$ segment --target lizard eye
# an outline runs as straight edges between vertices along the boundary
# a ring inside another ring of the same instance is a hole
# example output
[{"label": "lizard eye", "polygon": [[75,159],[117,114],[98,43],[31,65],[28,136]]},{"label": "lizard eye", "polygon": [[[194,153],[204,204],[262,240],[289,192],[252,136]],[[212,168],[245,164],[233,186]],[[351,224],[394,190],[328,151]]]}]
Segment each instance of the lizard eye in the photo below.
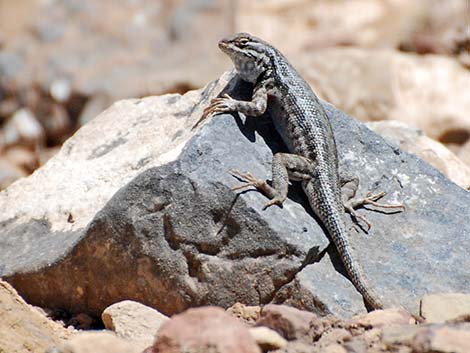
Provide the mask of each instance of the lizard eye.
[{"label": "lizard eye", "polygon": [[247,38],[243,38],[238,41],[238,45],[241,47],[246,47],[248,45],[249,41]]}]

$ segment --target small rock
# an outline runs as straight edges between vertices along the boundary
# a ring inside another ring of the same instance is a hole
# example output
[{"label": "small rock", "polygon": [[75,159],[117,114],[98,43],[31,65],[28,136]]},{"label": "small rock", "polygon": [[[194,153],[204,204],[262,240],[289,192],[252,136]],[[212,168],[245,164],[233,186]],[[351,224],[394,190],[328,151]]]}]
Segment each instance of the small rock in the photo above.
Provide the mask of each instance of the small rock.
[{"label": "small rock", "polygon": [[321,337],[317,344],[322,349],[331,345],[336,344],[344,343],[349,341],[353,338],[352,337],[351,333],[347,330],[343,328],[333,328],[333,329],[326,331]]},{"label": "small rock", "polygon": [[59,345],[73,334],[72,330],[68,330],[56,322],[48,318],[44,313],[28,304],[21,298],[12,286],[5,282],[0,280],[0,352],[42,352],[48,347],[52,345]]},{"label": "small rock", "polygon": [[27,176],[27,172],[10,161],[4,158],[0,157],[0,190],[4,189],[14,182],[16,180],[23,177]]},{"label": "small rock", "polygon": [[402,309],[398,308],[391,308],[393,309],[376,310],[364,315],[359,315],[352,318],[349,322],[350,325],[366,327],[376,327],[394,325],[405,325],[412,324],[415,322],[413,318],[409,313]]},{"label": "small rock", "polygon": [[19,144],[28,146],[34,148],[38,145],[43,145],[44,143],[45,133],[43,128],[32,111],[26,108],[24,108],[15,112],[13,116],[6,122],[3,128],[3,140],[4,145],[9,146]]},{"label": "small rock", "polygon": [[53,81],[50,87],[50,95],[58,102],[62,102],[60,103],[66,102],[70,98],[71,92],[71,84],[69,80],[65,78],[60,78]]},{"label": "small rock", "polygon": [[153,343],[155,334],[163,323],[168,320],[168,317],[158,312],[157,310],[134,301],[128,300],[116,303],[106,308],[103,312],[101,317],[106,328],[115,332],[118,337],[134,342],[134,345],[140,347],[142,350]]},{"label": "small rock", "polygon": [[78,334],[60,346],[51,347],[45,352],[50,353],[140,353],[142,350],[130,343],[116,336],[114,333],[102,331],[103,332],[83,332]]},{"label": "small rock", "polygon": [[320,320],[318,316],[310,312],[283,305],[268,304],[262,308],[260,318],[257,322],[257,326],[265,326],[274,330],[283,336],[286,340],[292,340],[302,338],[309,335],[310,326],[312,321]]},{"label": "small rock", "polygon": [[419,331],[415,337],[412,344],[413,352],[421,353],[428,352],[453,353],[466,353],[470,352],[470,324],[462,324],[464,325],[452,326],[433,326]]},{"label": "small rock", "polygon": [[253,324],[259,319],[261,310],[261,306],[248,306],[240,303],[236,303],[226,310],[228,313],[237,318],[248,324]]},{"label": "small rock", "polygon": [[432,294],[424,296],[421,301],[421,316],[429,323],[439,323],[458,318],[458,317],[470,314],[470,294],[454,293],[450,293],[446,294]]},{"label": "small rock", "polygon": [[35,169],[39,167],[38,155],[34,152],[27,148],[20,146],[13,146],[7,149],[4,154],[4,158],[6,159],[28,173],[32,173]]},{"label": "small rock", "polygon": [[70,116],[65,107],[59,104],[51,102],[42,106],[42,112],[39,116],[41,117],[41,122],[45,130],[47,136],[47,140],[48,144],[56,145],[60,145],[69,135],[72,129],[72,122]]},{"label": "small rock", "polygon": [[7,117],[13,115],[15,111],[16,111],[21,108],[20,107],[17,99],[13,98],[5,98],[1,100],[0,101],[0,118]]},{"label": "small rock", "polygon": [[417,332],[422,329],[419,325],[393,325],[389,326],[384,326],[382,329],[382,342],[389,346],[394,346],[398,344],[411,344],[412,341]]},{"label": "small rock", "polygon": [[339,344],[332,344],[322,349],[321,353],[348,353],[348,352],[344,347]]},{"label": "small rock", "polygon": [[241,322],[227,314],[223,309],[215,307],[200,307],[202,308],[190,309],[185,312],[174,316],[168,321],[163,324],[157,334],[155,342],[152,348],[154,353],[161,353],[206,352],[211,351],[219,353],[261,353],[260,349],[252,337],[248,329]]},{"label": "small rock", "polygon": [[267,351],[271,350],[284,348],[287,344],[287,341],[282,337],[275,331],[266,327],[253,327],[249,329],[249,331],[253,338],[263,351]]}]

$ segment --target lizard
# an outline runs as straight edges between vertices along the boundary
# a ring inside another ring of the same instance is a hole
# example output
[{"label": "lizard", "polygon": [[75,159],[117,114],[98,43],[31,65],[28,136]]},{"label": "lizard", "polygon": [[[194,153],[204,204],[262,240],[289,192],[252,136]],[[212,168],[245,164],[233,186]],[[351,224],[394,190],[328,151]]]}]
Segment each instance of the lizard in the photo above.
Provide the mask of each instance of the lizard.
[{"label": "lizard", "polygon": [[227,94],[213,99],[195,126],[209,116],[222,113],[237,112],[253,117],[262,116],[267,110],[275,127],[288,149],[290,153],[275,153],[272,160],[272,181],[271,185],[264,180],[256,179],[250,172],[242,173],[236,170],[230,172],[244,183],[232,190],[237,190],[250,186],[254,187],[270,199],[263,209],[273,205],[281,206],[287,197],[289,181],[300,181],[311,207],[326,229],[338,252],[342,262],[351,281],[371,309],[379,309],[385,307],[378,296],[368,284],[358,261],[350,244],[344,216],[346,211],[350,213],[356,221],[363,220],[370,229],[370,224],[367,219],[355,211],[360,206],[370,204],[378,207],[393,208],[405,208],[400,204],[380,204],[376,201],[384,196],[384,192],[373,195],[368,194],[365,198],[353,199],[358,187],[358,178],[351,178],[353,190],[348,200],[343,200],[338,163],[338,155],[333,131],[329,119],[316,95],[307,83],[287,60],[281,52],[266,42],[247,33],[239,33],[233,36],[219,40],[218,47],[232,59],[237,75],[254,86],[251,101],[241,101],[233,99]]}]

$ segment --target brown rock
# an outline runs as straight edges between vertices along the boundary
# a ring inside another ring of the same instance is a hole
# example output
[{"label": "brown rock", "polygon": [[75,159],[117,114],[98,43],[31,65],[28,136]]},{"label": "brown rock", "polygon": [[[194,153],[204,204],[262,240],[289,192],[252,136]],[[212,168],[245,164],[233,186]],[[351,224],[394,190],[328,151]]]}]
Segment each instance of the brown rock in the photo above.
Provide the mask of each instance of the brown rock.
[{"label": "brown rock", "polygon": [[183,313],[174,316],[168,321],[163,324],[157,334],[155,342],[153,346],[153,352],[157,353],[190,353],[203,352],[232,353],[257,353],[261,352],[249,331],[241,322],[227,314],[223,309],[215,307],[202,307],[195,309],[190,309]]},{"label": "brown rock", "polygon": [[12,163],[29,173],[32,173],[35,169],[39,167],[39,162],[37,154],[29,149],[21,146],[14,146],[7,149],[4,154],[4,157]]},{"label": "brown rock", "polygon": [[337,48],[321,50],[303,55],[296,62],[299,71],[321,97],[355,117],[363,121],[398,120],[423,130],[427,135],[444,143],[454,142],[461,144],[470,136],[470,120],[466,114],[470,109],[470,101],[467,91],[470,86],[470,72],[463,67],[454,59],[436,55],[420,56],[412,54],[406,54],[388,50],[367,50],[355,48]]},{"label": "brown rock", "polygon": [[265,326],[270,328],[282,335],[285,339],[290,340],[298,339],[308,337],[311,323],[320,319],[318,316],[310,312],[304,311],[284,305],[268,304],[262,308],[260,318],[257,323],[258,326]]},{"label": "brown rock", "polygon": [[403,309],[391,308],[393,309],[376,310],[364,315],[360,315],[353,318],[347,323],[351,326],[374,327],[388,326],[391,325],[405,325],[412,324],[415,322],[412,316],[407,312]]},{"label": "brown rock", "polygon": [[50,103],[48,107],[47,112],[45,112],[41,119],[42,125],[44,126],[48,141],[48,143],[53,145],[62,144],[69,136],[72,129],[72,122],[70,117],[66,109],[62,105],[54,103]]},{"label": "brown rock", "polygon": [[260,1],[243,0],[239,2],[237,14],[237,24],[246,31],[254,33],[291,53],[310,50],[315,48],[339,45],[349,45],[369,47],[395,47],[411,34],[424,5],[424,1],[394,1],[390,0],[376,1],[331,1],[327,0],[286,2],[276,0]]},{"label": "brown rock", "polygon": [[470,352],[470,324],[462,324],[464,325],[452,326],[434,326],[421,330],[416,335],[412,344],[413,351],[419,353],[424,352],[457,353],[466,353]]},{"label": "brown rock", "polygon": [[22,177],[27,176],[28,173],[23,169],[17,166],[9,160],[4,158],[0,157],[0,190],[1,190],[7,187],[11,184],[16,180]]},{"label": "brown rock", "polygon": [[400,344],[405,344],[409,345],[412,343],[413,339],[418,332],[423,328],[417,325],[391,325],[382,327],[382,342],[386,345],[393,347]]},{"label": "brown rock", "polygon": [[104,310],[101,317],[106,328],[115,332],[117,336],[132,342],[134,346],[143,349],[149,346],[153,343],[155,334],[163,323],[168,320],[168,317],[160,313],[154,309],[137,302],[126,300],[112,305]]},{"label": "brown rock", "polygon": [[38,310],[25,302],[8,283],[0,280],[0,351],[5,352],[43,352],[48,346],[60,344],[72,335],[73,331],[66,329],[59,324],[51,320]]},{"label": "brown rock", "polygon": [[332,329],[327,331],[322,335],[320,339],[316,344],[320,349],[322,349],[335,344],[341,344],[349,341],[353,338],[352,337],[351,333],[347,330],[343,328],[334,328]]},{"label": "brown rock", "polygon": [[326,347],[321,350],[322,353],[348,353],[348,351],[342,345],[338,344],[332,344]]},{"label": "brown rock", "polygon": [[458,185],[466,189],[470,187],[470,164],[468,166],[451,151],[442,144],[424,135],[424,133],[418,129],[413,128],[401,122],[395,121],[368,122],[367,125],[370,129],[383,137],[389,142],[396,145],[405,151],[416,155],[430,164],[447,176],[451,180]]},{"label": "brown rock", "polygon": [[284,348],[287,344],[287,341],[275,331],[266,327],[261,326],[259,327],[253,327],[249,329],[250,333],[255,341],[262,350],[266,351]]},{"label": "brown rock", "polygon": [[118,337],[113,333],[104,331],[102,332],[83,332],[78,334],[60,346],[56,347],[51,347],[46,353],[139,353],[142,351],[139,347],[135,347],[132,343],[126,342],[125,340]]},{"label": "brown rock", "polygon": [[458,318],[465,315],[470,315],[470,294],[456,293],[449,293],[445,294],[431,294],[424,296],[421,300],[421,315],[428,323],[440,323]]},{"label": "brown rock", "polygon": [[261,306],[248,306],[240,303],[236,303],[226,310],[227,312],[233,316],[243,321],[248,324],[253,324],[259,319],[261,310]]}]

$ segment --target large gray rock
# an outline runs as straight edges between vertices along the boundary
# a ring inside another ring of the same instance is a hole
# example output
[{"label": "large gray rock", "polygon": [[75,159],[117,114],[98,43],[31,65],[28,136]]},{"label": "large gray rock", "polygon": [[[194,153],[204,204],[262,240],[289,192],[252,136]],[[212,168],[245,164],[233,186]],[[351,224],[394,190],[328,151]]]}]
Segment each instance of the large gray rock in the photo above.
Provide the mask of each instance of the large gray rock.
[{"label": "large gray rock", "polygon": [[[227,307],[238,301],[251,305],[286,300],[323,314],[331,312],[347,317],[364,310],[363,302],[343,273],[343,269],[323,230],[311,213],[300,188],[293,187],[283,208],[273,207],[262,211],[266,198],[258,192],[247,191],[238,195],[230,189],[240,183],[227,172],[233,168],[248,171],[261,178],[270,175],[271,154],[284,149],[267,118],[247,119],[228,114],[215,117],[193,133],[189,129],[199,118],[210,98],[218,94],[230,75],[202,90],[181,96],[175,95],[120,102],[88,124],[66,143],[60,153],[33,175],[14,184],[0,195],[1,263],[2,276],[15,286],[22,295],[34,304],[99,315],[106,306],[123,299],[132,299],[154,307],[166,314],[179,312],[190,306],[213,304]],[[439,172],[424,162],[389,145],[383,139],[330,105],[323,104],[333,124],[339,150],[341,169],[361,177],[361,193],[387,191],[386,202],[406,204],[406,212],[389,214],[363,211],[374,226],[367,235],[349,222],[351,239],[370,283],[388,305],[402,305],[417,312],[420,297],[425,293],[448,291],[466,292],[470,289],[469,260],[466,251],[470,245],[470,229],[461,206],[470,203],[470,195],[449,181]],[[250,88],[234,79],[228,85],[231,96],[247,98]]]}]

